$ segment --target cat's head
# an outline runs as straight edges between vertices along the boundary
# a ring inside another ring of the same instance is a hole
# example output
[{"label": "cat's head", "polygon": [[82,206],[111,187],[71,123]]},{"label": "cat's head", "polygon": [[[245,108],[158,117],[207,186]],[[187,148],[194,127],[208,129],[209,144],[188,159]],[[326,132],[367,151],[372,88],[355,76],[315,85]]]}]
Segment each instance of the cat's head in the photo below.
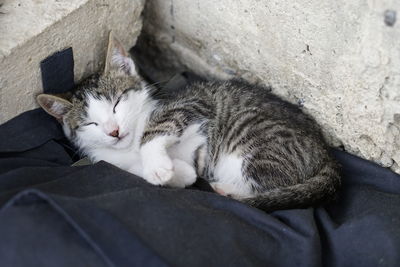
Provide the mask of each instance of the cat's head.
[{"label": "cat's head", "polygon": [[108,49],[104,71],[102,75],[88,80],[78,87],[69,99],[57,95],[42,94],[37,97],[38,104],[48,113],[56,118],[62,125],[66,136],[71,140],[80,148],[84,150],[90,149],[107,148],[112,148],[121,149],[131,146],[133,142],[136,123],[146,105],[148,105],[149,95],[145,82],[139,76],[136,71],[134,62],[116,39],[110,34]]}]

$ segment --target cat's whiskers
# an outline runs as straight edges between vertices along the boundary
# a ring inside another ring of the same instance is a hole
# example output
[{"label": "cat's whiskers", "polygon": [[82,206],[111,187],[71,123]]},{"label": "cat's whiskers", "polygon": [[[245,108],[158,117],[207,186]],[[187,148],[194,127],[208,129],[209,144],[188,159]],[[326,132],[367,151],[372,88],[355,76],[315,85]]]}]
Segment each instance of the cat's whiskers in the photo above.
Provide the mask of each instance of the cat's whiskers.
[{"label": "cat's whiskers", "polygon": [[173,77],[170,78],[170,79],[157,82],[155,82],[151,84],[145,84],[147,85],[143,88],[146,89],[147,89],[156,85],[163,83],[168,83]]}]

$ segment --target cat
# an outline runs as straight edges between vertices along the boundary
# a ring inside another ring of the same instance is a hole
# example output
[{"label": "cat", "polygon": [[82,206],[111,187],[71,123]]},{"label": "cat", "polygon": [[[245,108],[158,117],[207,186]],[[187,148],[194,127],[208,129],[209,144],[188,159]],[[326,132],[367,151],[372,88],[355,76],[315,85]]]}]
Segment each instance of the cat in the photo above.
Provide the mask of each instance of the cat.
[{"label": "cat", "polygon": [[39,105],[62,124],[65,135],[85,154],[94,162],[104,160],[141,177],[151,184],[183,188],[194,183],[197,177],[205,178],[217,193],[236,199],[267,211],[315,206],[334,197],[340,185],[339,165],[330,154],[318,124],[296,106],[269,92],[263,87],[236,80],[196,82],[187,86],[186,90],[172,97],[157,97],[156,89],[141,78],[136,69],[135,64],[118,40],[110,34],[104,72],[96,78],[89,79],[78,87],[68,99],[56,95],[40,94],[37,98]]}]

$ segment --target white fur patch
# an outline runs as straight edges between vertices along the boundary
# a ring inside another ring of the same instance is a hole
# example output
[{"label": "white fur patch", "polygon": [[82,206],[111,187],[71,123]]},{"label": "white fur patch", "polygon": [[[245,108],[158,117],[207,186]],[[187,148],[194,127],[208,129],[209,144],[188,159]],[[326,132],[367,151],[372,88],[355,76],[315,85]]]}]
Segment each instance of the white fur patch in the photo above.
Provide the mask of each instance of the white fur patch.
[{"label": "white fur patch", "polygon": [[[90,95],[88,96],[87,123],[94,122],[94,124],[83,126],[78,129],[77,134],[76,142],[78,146],[83,147],[84,150],[90,157],[92,153],[99,154],[94,150],[107,148],[111,150],[115,149],[126,149],[134,146],[137,150],[139,146],[138,140],[140,140],[143,129],[137,129],[137,127],[142,128],[153,108],[153,104],[148,101],[148,93],[144,90],[140,91],[131,91],[127,93],[127,98],[123,97],[115,108],[115,114],[113,111],[116,100],[110,101],[104,98],[98,99]],[[118,129],[121,139],[110,136],[110,133]]]},{"label": "white fur patch", "polygon": [[143,169],[143,178],[150,183],[157,185],[167,185],[174,176],[173,165],[171,158],[168,155],[166,150],[167,146],[177,141],[175,137],[167,136],[160,136],[153,139],[142,146],[140,150],[140,154],[142,159]]},{"label": "white fur patch", "polygon": [[253,196],[249,183],[245,181],[242,172],[243,158],[234,154],[229,154],[225,155],[222,155],[218,161],[214,169],[214,177],[216,181],[210,185],[217,191],[222,191],[226,195],[230,195],[233,197],[238,199]]},{"label": "white fur patch", "polygon": [[[106,99],[97,99],[88,95],[88,113],[87,122],[95,122],[99,125],[89,125],[80,127],[75,140],[76,144],[83,149],[84,153],[88,155],[94,163],[103,160],[115,165],[136,175],[141,176],[143,175],[142,163],[139,152],[139,145],[140,139],[143,133],[143,129],[154,107],[154,103],[150,102],[148,98],[148,93],[144,90],[140,91],[129,91],[127,97],[122,98],[115,109],[115,114],[113,110],[115,103]],[[126,136],[121,139],[109,136],[110,131],[118,127],[120,136]],[[68,135],[70,134],[67,128],[63,130]]]},{"label": "white fur patch", "polygon": [[187,127],[179,139],[179,142],[173,145],[168,148],[168,153],[171,158],[176,158],[184,161],[193,166],[193,160],[194,153],[197,148],[206,143],[206,137],[199,134],[199,130],[201,126],[201,122],[197,124],[193,124]]},{"label": "white fur patch", "polygon": [[195,169],[190,165],[184,161],[177,159],[173,159],[173,166],[174,174],[172,178],[167,184],[168,186],[180,188],[184,188],[184,187],[192,185],[196,180],[197,176]]}]

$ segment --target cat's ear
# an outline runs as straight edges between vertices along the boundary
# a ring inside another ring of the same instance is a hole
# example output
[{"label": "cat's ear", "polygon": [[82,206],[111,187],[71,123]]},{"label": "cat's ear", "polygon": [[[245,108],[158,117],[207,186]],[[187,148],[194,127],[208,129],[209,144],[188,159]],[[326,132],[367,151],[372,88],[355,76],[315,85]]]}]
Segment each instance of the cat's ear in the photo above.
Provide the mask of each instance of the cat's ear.
[{"label": "cat's ear", "polygon": [[118,74],[133,76],[137,76],[137,73],[135,65],[132,59],[129,55],[125,50],[121,44],[113,35],[112,30],[109,35],[109,40],[107,52],[105,65],[104,74],[108,74],[109,72],[114,71]]},{"label": "cat's ear", "polygon": [[43,94],[39,94],[36,99],[39,105],[49,114],[54,117],[59,121],[62,122],[62,120],[65,114],[72,108],[72,103],[67,100],[53,95]]}]

